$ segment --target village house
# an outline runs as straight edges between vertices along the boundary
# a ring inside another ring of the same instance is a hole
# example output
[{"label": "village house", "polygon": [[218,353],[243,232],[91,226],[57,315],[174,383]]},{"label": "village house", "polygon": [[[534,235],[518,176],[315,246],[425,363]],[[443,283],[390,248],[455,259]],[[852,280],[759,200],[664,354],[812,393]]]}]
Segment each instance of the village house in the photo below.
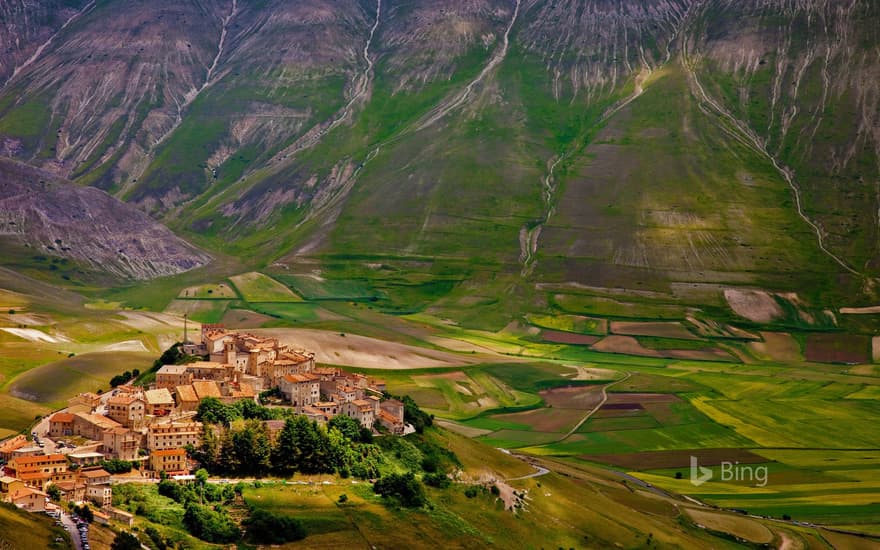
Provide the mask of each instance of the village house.
[{"label": "village house", "polygon": [[44,449],[38,446],[28,446],[26,447],[22,447],[12,452],[12,458],[30,456],[39,456],[45,454]]},{"label": "village house", "polygon": [[212,380],[196,380],[191,384],[199,400],[200,401],[209,397],[219,399],[222,397],[222,392],[216,382]]},{"label": "village house", "polygon": [[192,375],[187,369],[187,365],[164,365],[157,371],[156,375],[155,384],[157,389],[172,389],[176,387],[190,384],[193,379]]},{"label": "village house", "polygon": [[55,438],[69,436],[73,435],[74,431],[74,414],[67,412],[59,412],[50,417],[49,422],[49,436]]},{"label": "village house", "polygon": [[148,390],[144,392],[144,400],[146,404],[146,414],[154,416],[165,416],[171,413],[175,405],[175,402],[168,388],[159,388],[161,389]]},{"label": "village house", "polygon": [[62,502],[80,502],[86,499],[86,485],[84,481],[72,480],[68,481],[60,481],[52,484],[59,489]]},{"label": "village house", "polygon": [[80,479],[85,482],[87,486],[96,485],[109,485],[111,481],[111,474],[102,468],[94,468],[92,469],[86,469],[80,472]]},{"label": "village house", "polygon": [[313,375],[307,373],[305,374],[290,374],[282,378],[279,387],[280,391],[291,404],[295,407],[300,407],[313,404],[320,401],[320,379]]},{"label": "village house", "polygon": [[320,424],[324,424],[328,421],[330,417],[326,416],[321,410],[315,407],[311,406],[305,406],[300,409],[299,413],[307,417],[310,421],[314,421]]},{"label": "village house", "polygon": [[43,473],[50,474],[61,472],[66,472],[68,468],[68,462],[65,456],[61,454],[53,454],[51,455],[33,456],[17,458],[13,458],[6,466],[6,472],[13,476],[19,477],[19,474],[29,471],[39,471]]},{"label": "village house", "polygon": [[100,395],[90,392],[82,393],[68,400],[68,412],[74,414],[81,412],[90,413],[100,405],[101,399]]},{"label": "village house", "polygon": [[105,430],[102,435],[102,451],[110,457],[122,460],[131,461],[138,459],[138,451],[142,438],[138,433],[123,427],[118,427]]},{"label": "village house", "polygon": [[405,429],[404,416],[404,406],[401,401],[394,399],[390,399],[379,403],[380,409],[376,418],[390,433],[398,435],[402,435]]},{"label": "village house", "polygon": [[0,477],[0,495],[8,494],[18,488],[25,487],[25,484],[20,480],[11,476],[5,475]]},{"label": "village house", "polygon": [[147,448],[152,451],[157,450],[183,448],[189,445],[197,446],[201,441],[203,424],[199,422],[167,422],[165,423],[154,423],[148,428],[147,439]]},{"label": "village house", "polygon": [[83,452],[81,453],[71,453],[67,455],[68,460],[73,464],[82,467],[90,466],[102,462],[105,458],[102,453],[94,452]]},{"label": "village house", "polygon": [[64,455],[57,454],[37,456],[15,457],[8,463],[5,469],[6,474],[21,480],[26,486],[43,491],[50,482],[63,481],[72,479],[72,473],[68,473],[68,462]]},{"label": "village house", "polygon": [[74,416],[74,435],[78,435],[94,441],[103,441],[103,431],[123,426],[121,424],[105,416],[86,413],[76,413]]},{"label": "village house", "polygon": [[21,487],[10,492],[7,501],[24,510],[30,512],[44,512],[46,501],[48,495],[41,490],[30,487]]},{"label": "village house", "polygon": [[1,443],[0,444],[0,460],[9,461],[12,457],[14,451],[23,447],[26,447],[28,443],[27,438],[23,435],[17,435]]},{"label": "village house", "polygon": [[136,394],[122,394],[111,397],[107,403],[107,416],[127,428],[138,428],[143,425],[146,409],[146,402]]},{"label": "village house", "polygon": [[363,427],[372,428],[375,417],[374,404],[367,400],[359,399],[344,403],[341,407],[342,414],[343,414],[358,421]]},{"label": "village house", "polygon": [[112,487],[108,484],[106,485],[86,485],[86,498],[102,508],[109,508],[112,504]]},{"label": "village house", "polygon": [[197,411],[200,402],[199,398],[191,384],[174,387],[174,392],[178,409],[180,412],[193,412]]},{"label": "village house", "polygon": [[185,365],[187,372],[191,374],[193,380],[203,380],[224,381],[232,378],[232,373],[233,369],[231,365],[222,364],[217,362],[203,362],[196,362]]},{"label": "village house", "polygon": [[188,472],[186,451],[182,448],[151,451],[149,459],[149,469],[155,472],[164,472],[169,475],[189,473]]},{"label": "village house", "polygon": [[223,389],[223,396],[221,400],[225,403],[234,403],[241,400],[255,400],[257,393],[252,385],[243,382],[237,383],[233,382],[225,385]]}]

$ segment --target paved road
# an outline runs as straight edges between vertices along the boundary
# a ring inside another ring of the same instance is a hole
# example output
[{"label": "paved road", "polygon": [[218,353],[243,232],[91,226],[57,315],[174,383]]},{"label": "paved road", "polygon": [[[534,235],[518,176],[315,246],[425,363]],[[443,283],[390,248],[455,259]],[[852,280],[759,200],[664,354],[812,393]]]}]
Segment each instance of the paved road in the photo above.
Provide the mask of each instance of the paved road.
[{"label": "paved road", "polygon": [[70,515],[66,513],[62,513],[61,520],[71,537],[75,550],[83,550],[80,534],[75,523]]}]

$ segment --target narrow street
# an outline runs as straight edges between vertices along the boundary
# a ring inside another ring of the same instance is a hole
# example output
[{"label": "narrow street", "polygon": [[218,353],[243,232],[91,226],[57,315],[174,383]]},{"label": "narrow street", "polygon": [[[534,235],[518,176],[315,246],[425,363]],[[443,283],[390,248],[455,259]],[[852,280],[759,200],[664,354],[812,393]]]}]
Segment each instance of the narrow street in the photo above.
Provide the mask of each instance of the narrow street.
[{"label": "narrow street", "polygon": [[65,528],[71,536],[73,546],[75,550],[83,550],[83,548],[79,533],[76,524],[68,513],[62,512],[61,518],[60,518]]}]

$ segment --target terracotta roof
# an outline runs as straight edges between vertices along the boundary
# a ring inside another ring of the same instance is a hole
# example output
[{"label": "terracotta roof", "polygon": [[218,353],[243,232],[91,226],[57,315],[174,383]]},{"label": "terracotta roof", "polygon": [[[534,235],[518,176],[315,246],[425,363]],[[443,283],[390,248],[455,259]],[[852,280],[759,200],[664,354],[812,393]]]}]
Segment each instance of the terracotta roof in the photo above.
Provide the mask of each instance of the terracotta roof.
[{"label": "terracotta roof", "polygon": [[17,438],[13,438],[1,444],[0,445],[0,450],[8,452],[18,449],[27,445],[29,443],[23,438],[19,439]]},{"label": "terracotta roof", "polygon": [[50,418],[50,422],[54,422],[71,423],[74,419],[74,415],[71,413],[64,413],[60,412],[55,414]]},{"label": "terracotta roof", "polygon": [[209,397],[213,397],[220,398],[222,395],[217,385],[214,381],[198,380],[193,382],[192,386],[200,400]]},{"label": "terracotta roof", "polygon": [[76,413],[75,416],[104,429],[108,429],[121,427],[121,424],[105,416],[85,413]]},{"label": "terracotta roof", "polygon": [[29,497],[34,494],[38,495],[47,496],[47,494],[41,491],[27,487],[23,487],[11,493],[11,500],[15,501],[20,499]]},{"label": "terracotta roof", "polygon": [[184,386],[176,386],[175,391],[179,400],[182,402],[189,402],[200,401],[192,385],[186,385]]},{"label": "terracotta roof", "polygon": [[60,481],[52,483],[60,488],[63,491],[67,491],[74,490],[77,488],[84,488],[86,484],[80,483],[73,481]]},{"label": "terracotta roof", "polygon": [[147,403],[152,405],[161,404],[173,404],[174,402],[173,398],[167,388],[161,388],[163,389],[149,390],[144,393],[144,396]]},{"label": "terracotta roof", "polygon": [[139,396],[135,395],[118,395],[112,397],[108,400],[108,404],[121,405],[128,405],[139,400],[143,401]]},{"label": "terracotta roof", "polygon": [[17,474],[19,479],[24,480],[22,481],[37,479],[48,479],[52,475],[41,471],[29,471]]},{"label": "terracotta roof", "polygon": [[90,478],[106,477],[111,474],[102,468],[101,469],[89,470],[85,470],[81,472],[82,477]]},{"label": "terracotta roof", "polygon": [[51,455],[47,455],[23,457],[17,457],[13,459],[14,466],[18,468],[24,466],[42,463],[52,461],[66,461],[66,457],[62,454],[53,454]]},{"label": "terracotta roof", "polygon": [[398,418],[383,410],[379,410],[378,417],[387,421],[393,424],[404,424]]},{"label": "terracotta roof", "polygon": [[319,380],[319,378],[315,376],[308,374],[291,374],[284,377],[286,381],[293,383],[314,382]]}]

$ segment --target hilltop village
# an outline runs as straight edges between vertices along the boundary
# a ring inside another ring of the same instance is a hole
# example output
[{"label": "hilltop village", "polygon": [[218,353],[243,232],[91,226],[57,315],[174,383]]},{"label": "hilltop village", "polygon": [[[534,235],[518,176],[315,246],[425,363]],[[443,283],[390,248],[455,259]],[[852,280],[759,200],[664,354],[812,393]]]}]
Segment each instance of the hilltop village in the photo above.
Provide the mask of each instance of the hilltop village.
[{"label": "hilltop village", "polygon": [[[0,461],[6,462],[0,482],[0,499],[30,511],[46,511],[48,491],[57,492],[61,502],[90,501],[102,510],[95,512],[98,520],[111,518],[131,524],[131,515],[112,508],[111,475],[103,465],[108,461],[123,461],[133,464],[139,477],[187,479],[196,466],[185,449],[202,444],[203,424],[195,419],[201,402],[211,397],[226,405],[245,400],[257,402],[260,395],[273,395],[277,407],[286,407],[322,425],[342,414],[356,420],[362,427],[402,436],[414,430],[404,422],[404,404],[398,400],[385,398],[385,382],[333,368],[316,366],[313,352],[291,349],[276,339],[235,332],[218,325],[202,325],[200,342],[182,345],[186,363],[163,365],[155,372],[155,381],[146,387],[125,384],[106,394],[82,393],[69,400],[67,408],[49,417],[32,434],[32,441],[21,434],[0,444]],[[283,428],[284,421],[266,420],[267,430],[274,435]]]}]

